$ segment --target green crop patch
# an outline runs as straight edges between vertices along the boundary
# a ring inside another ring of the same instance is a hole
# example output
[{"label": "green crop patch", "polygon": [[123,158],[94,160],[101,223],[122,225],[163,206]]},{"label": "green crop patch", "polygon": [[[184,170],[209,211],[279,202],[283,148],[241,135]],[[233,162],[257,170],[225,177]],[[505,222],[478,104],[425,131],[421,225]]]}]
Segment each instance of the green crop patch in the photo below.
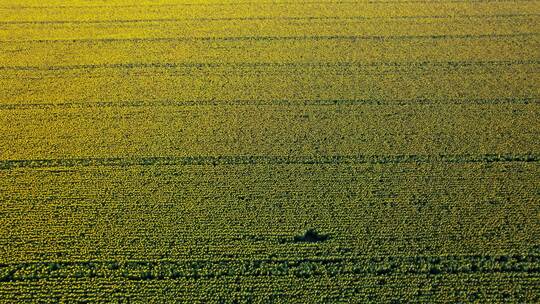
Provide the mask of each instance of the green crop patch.
[{"label": "green crop patch", "polygon": [[108,0],[1,0],[0,5],[0,303],[34,303],[540,303],[540,14],[538,1],[505,0],[495,1],[355,1]]}]

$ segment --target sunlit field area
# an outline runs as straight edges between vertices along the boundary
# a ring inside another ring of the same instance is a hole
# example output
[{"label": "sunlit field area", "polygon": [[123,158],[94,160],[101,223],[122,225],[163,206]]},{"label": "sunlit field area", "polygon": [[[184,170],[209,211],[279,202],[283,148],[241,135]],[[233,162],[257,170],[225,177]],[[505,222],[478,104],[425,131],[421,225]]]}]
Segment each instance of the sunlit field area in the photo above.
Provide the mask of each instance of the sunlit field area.
[{"label": "sunlit field area", "polygon": [[0,0],[0,303],[470,303],[540,303],[540,2],[535,0],[476,0],[270,1]]}]

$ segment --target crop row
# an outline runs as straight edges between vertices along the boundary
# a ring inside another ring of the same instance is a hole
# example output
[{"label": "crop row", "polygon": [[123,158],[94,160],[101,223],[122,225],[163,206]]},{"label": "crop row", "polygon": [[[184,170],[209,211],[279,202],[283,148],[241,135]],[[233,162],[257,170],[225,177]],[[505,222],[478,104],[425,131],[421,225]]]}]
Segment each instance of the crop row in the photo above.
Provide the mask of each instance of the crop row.
[{"label": "crop row", "polygon": [[149,261],[99,261],[77,262],[72,261],[54,262],[41,262],[4,265],[0,267],[1,273],[0,281],[4,282],[64,278],[120,278],[132,280],[169,279],[187,278],[191,279],[220,277],[257,276],[289,276],[300,277],[323,276],[327,277],[346,276],[373,276],[416,275],[420,274],[431,275],[467,273],[498,273],[502,272],[513,273],[540,273],[540,255],[512,255],[490,256],[472,255],[474,256],[426,256],[404,257],[393,256],[350,259],[336,258],[316,258],[297,260],[270,259],[256,260],[221,260]]},{"label": "crop row", "polygon": [[423,163],[436,162],[459,163],[474,163],[511,162],[536,162],[540,161],[540,155],[531,153],[522,155],[504,154],[464,155],[383,155],[333,156],[303,157],[301,156],[213,156],[173,157],[120,158],[53,159],[33,160],[8,160],[0,161],[0,169],[9,169],[25,167],[35,168],[48,167],[104,166],[156,165],[222,165],[277,164],[326,164],[359,163],[381,164],[390,163]]}]

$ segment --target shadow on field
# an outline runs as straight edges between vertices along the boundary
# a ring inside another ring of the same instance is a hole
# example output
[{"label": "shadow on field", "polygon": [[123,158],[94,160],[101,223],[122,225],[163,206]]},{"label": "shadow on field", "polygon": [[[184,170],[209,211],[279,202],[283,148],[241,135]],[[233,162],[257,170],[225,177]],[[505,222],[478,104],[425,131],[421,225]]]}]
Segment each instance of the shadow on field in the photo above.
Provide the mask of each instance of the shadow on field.
[{"label": "shadow on field", "polygon": [[303,235],[298,235],[293,238],[293,242],[298,243],[306,242],[307,243],[311,243],[322,242],[327,240],[330,238],[328,234],[321,234],[316,231],[316,230],[311,228],[306,231]]}]

